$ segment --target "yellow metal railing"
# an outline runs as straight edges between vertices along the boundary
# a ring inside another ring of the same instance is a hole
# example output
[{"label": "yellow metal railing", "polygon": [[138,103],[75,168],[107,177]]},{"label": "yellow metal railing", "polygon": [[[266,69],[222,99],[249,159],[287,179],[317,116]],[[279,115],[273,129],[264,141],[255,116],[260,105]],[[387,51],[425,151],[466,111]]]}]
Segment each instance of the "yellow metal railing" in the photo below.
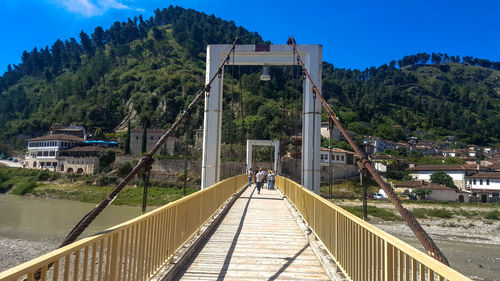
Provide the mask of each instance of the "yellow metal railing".
[{"label": "yellow metal railing", "polygon": [[294,205],[303,217],[311,229],[322,242],[345,275],[351,280],[359,281],[374,280],[382,280],[386,281],[399,280],[426,281],[435,280],[471,280],[465,276],[404,242],[364,221],[350,213],[310,191],[292,180],[280,176],[276,177],[276,185]]},{"label": "yellow metal railing", "polygon": [[0,273],[0,281],[9,280],[32,280],[36,279],[45,280],[145,280],[154,275],[163,265],[171,260],[175,252],[236,192],[247,183],[247,175],[239,175],[220,182],[210,187],[192,194],[148,213],[111,228],[98,235],[83,239]]}]

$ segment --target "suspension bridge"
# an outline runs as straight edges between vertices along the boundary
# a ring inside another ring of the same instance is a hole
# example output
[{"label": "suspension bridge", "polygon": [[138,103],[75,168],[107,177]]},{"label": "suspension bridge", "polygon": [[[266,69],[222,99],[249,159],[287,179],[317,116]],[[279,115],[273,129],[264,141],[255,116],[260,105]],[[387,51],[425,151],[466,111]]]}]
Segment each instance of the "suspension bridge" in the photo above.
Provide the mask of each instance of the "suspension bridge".
[{"label": "suspension bridge", "polygon": [[[321,95],[321,45],[297,45],[292,37],[286,45],[237,45],[237,40],[231,45],[211,45],[207,47],[207,68],[206,85],[153,148],[96,208],[83,217],[71,231],[58,249],[35,259],[0,273],[0,280],[250,280],[470,280],[449,266],[446,258],[416,220],[382,179],[343,128],[335,114]],[[239,175],[220,181],[220,149],[223,66],[228,65],[286,65],[299,64],[305,77],[304,92],[302,162],[301,184],[282,176],[276,176],[276,190],[264,190],[258,195],[248,181],[248,175]],[[85,229],[139,171],[145,171],[146,183],[154,156],[164,142],[191,113],[203,96],[205,98],[203,156],[201,190],[136,218],[89,237],[76,240]],[[329,119],[336,124],[359,157],[358,166],[375,179],[420,241],[427,253],[422,252],[384,232],[319,196],[319,128],[321,105],[327,111]]]}]

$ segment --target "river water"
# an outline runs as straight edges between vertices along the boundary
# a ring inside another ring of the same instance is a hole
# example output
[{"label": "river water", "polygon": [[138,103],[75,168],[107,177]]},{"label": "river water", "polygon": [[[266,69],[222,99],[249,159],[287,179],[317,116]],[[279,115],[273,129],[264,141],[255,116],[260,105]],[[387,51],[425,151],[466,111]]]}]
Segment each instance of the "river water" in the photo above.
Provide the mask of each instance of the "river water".
[{"label": "river water", "polygon": [[[9,195],[2,194],[0,197],[0,237],[29,240],[48,240],[61,241],[83,216],[95,207],[95,204],[85,203],[75,201],[37,198],[23,196]],[[120,206],[110,205],[103,211],[81,236],[82,237],[88,236],[115,225],[141,215],[141,207]]]},{"label": "river water", "polygon": [[[0,272],[54,250],[82,217],[95,207],[95,204],[66,200],[37,198],[4,194],[0,194]],[[90,236],[115,225],[141,215],[141,207],[120,206],[110,205],[102,212],[80,237],[81,238]]]}]

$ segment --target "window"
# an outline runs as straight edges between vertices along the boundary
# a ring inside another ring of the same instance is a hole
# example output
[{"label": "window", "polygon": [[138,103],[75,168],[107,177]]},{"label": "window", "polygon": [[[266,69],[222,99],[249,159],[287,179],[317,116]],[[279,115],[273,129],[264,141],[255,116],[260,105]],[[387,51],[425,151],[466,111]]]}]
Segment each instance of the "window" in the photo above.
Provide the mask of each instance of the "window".
[{"label": "window", "polygon": [[469,184],[472,185],[472,180],[469,180]]},{"label": "window", "polygon": [[480,179],[480,185],[483,185],[483,181],[484,180]]},{"label": "window", "polygon": [[489,185],[490,183],[489,179],[486,179],[486,185]]},{"label": "window", "polygon": [[341,157],[341,161],[344,161],[345,159],[343,154]]},{"label": "window", "polygon": [[151,136],[151,140],[153,140],[153,136]]},{"label": "window", "polygon": [[339,155],[336,155],[336,161],[339,161]]},{"label": "window", "polygon": [[477,196],[477,193],[472,193],[472,196]]},{"label": "window", "polygon": [[474,179],[473,182],[474,185],[476,185],[476,179]]},{"label": "window", "polygon": [[138,140],[138,136],[136,136],[136,140]]},{"label": "window", "polygon": [[491,193],[492,197],[499,197],[500,193],[492,193],[492,195]]}]

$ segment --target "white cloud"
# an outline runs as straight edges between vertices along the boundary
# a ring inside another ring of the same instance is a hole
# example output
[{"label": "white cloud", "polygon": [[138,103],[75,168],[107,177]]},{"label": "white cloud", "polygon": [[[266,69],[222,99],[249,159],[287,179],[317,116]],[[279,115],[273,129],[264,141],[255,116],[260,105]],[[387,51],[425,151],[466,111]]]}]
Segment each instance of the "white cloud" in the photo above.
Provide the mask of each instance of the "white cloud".
[{"label": "white cloud", "polygon": [[129,10],[144,11],[144,9],[138,8],[133,8],[122,3],[117,0],[52,0],[53,3],[59,6],[72,13],[85,17],[90,17],[102,15],[108,11],[112,9],[123,10]]}]

